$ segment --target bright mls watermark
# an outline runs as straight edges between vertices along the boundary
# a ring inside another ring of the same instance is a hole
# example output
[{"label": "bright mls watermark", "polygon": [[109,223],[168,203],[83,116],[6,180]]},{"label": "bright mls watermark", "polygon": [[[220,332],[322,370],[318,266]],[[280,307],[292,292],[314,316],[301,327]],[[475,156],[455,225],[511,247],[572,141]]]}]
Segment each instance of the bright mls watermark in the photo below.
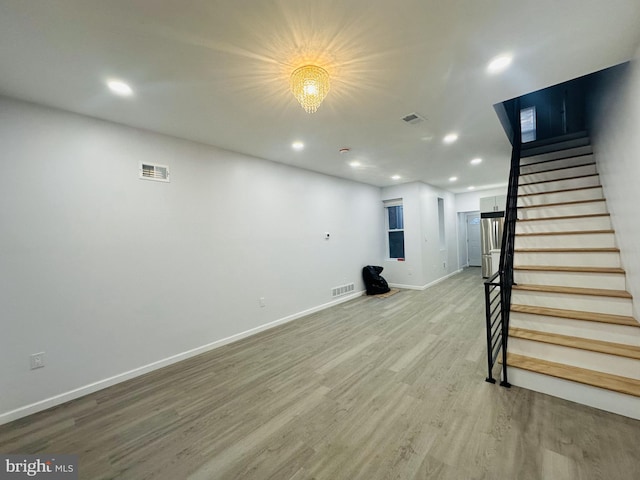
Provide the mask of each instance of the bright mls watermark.
[{"label": "bright mls watermark", "polygon": [[78,455],[8,455],[0,454],[0,480],[36,479],[47,480],[78,480]]}]

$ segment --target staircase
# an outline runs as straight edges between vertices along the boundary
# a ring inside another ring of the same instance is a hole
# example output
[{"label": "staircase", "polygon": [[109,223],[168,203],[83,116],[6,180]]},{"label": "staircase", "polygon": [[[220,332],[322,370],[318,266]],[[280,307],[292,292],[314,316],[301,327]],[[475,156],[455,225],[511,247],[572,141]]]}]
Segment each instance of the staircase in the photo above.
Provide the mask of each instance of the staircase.
[{"label": "staircase", "polygon": [[640,324],[632,316],[632,297],[626,290],[625,272],[621,267],[620,256],[589,141],[585,134],[550,145],[538,145],[523,152],[520,169],[514,261],[514,286],[512,292],[507,362],[509,381],[513,384],[634,418],[640,418]]}]

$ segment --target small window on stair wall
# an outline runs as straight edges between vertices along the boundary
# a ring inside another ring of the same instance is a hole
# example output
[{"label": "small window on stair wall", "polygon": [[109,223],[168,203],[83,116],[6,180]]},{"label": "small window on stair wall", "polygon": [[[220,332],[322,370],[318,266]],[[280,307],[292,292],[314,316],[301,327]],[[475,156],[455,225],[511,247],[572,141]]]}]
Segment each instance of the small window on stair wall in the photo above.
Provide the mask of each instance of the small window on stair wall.
[{"label": "small window on stair wall", "polygon": [[522,143],[532,142],[536,140],[536,110],[535,106],[531,106],[520,110],[520,114],[521,128],[521,139]]}]

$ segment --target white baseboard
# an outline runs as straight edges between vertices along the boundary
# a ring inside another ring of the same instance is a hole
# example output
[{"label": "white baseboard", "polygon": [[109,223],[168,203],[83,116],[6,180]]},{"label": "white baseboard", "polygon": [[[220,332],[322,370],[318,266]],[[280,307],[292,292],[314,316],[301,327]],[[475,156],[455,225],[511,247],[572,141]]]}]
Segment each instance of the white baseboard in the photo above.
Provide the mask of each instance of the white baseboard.
[{"label": "white baseboard", "polygon": [[311,314],[362,296],[365,291],[358,291],[329,302],[279,319],[260,326],[207,344],[125,372],[72,390],[4,413],[0,413],[0,426],[18,419],[44,410],[78,398],[153,371],[223,346],[258,333],[292,321]]},{"label": "white baseboard", "polygon": [[389,283],[389,286],[395,288],[415,290],[423,291],[463,271],[459,269],[447,275],[425,285],[420,286],[416,285],[408,285],[392,283]]}]

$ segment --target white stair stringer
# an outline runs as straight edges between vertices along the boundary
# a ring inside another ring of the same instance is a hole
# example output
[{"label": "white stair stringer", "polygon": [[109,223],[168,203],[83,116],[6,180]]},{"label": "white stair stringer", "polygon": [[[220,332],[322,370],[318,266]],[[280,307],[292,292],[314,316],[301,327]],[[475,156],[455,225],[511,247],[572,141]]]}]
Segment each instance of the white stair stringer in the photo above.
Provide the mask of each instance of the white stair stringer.
[{"label": "white stair stringer", "polygon": [[518,220],[516,224],[514,286],[511,298],[510,333],[508,345],[509,383],[623,415],[640,419],[640,324],[632,318],[633,300],[626,290],[626,279],[591,147],[578,138],[567,143],[573,147],[562,151],[549,151],[549,145],[530,148],[528,152],[546,152],[522,158],[518,192]]}]

